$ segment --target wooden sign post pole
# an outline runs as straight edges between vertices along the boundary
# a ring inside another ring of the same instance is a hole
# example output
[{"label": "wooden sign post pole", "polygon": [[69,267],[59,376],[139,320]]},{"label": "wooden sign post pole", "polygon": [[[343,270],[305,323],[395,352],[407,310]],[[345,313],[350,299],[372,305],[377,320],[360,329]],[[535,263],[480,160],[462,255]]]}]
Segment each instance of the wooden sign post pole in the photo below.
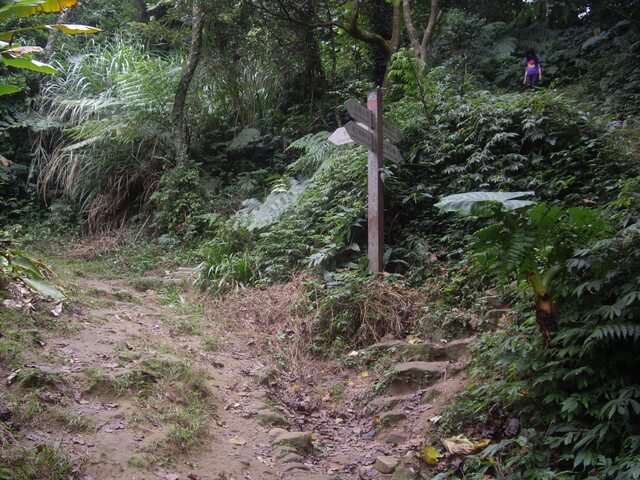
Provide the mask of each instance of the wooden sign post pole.
[{"label": "wooden sign post pole", "polygon": [[383,160],[383,96],[382,89],[378,88],[368,93],[367,100],[367,108],[372,112],[373,122],[372,121],[373,140],[371,148],[368,152],[368,249],[369,271],[377,273],[381,273],[383,269],[384,241],[384,203],[383,186],[380,176]]},{"label": "wooden sign post pole", "polygon": [[353,120],[332,133],[328,140],[337,145],[355,142],[368,148],[368,251],[369,271],[377,273],[383,272],[384,244],[384,203],[383,186],[380,175],[383,165],[384,157],[396,163],[402,162],[402,155],[396,146],[383,140],[386,135],[390,141],[401,141],[402,133],[397,126],[383,118],[383,96],[381,88],[367,93],[367,108],[353,99],[346,100],[345,105]]}]

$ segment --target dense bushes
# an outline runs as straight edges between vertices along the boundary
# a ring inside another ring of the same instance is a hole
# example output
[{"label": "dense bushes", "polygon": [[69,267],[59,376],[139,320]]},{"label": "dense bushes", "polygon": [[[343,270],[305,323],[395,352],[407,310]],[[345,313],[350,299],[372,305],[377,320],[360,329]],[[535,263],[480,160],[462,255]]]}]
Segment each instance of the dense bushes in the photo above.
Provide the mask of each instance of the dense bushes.
[{"label": "dense bushes", "polygon": [[[640,457],[640,378],[635,363],[640,332],[640,275],[640,230],[637,223],[638,216],[637,178],[628,180],[619,198],[609,204],[606,210],[583,209],[579,222],[576,208],[565,217],[557,207],[545,207],[547,211],[556,210],[548,219],[544,237],[536,236],[536,242],[523,247],[542,271],[555,269],[555,276],[549,278],[549,290],[557,307],[558,329],[547,349],[535,327],[535,317],[521,309],[518,321],[499,333],[484,337],[477,347],[474,356],[474,386],[449,411],[447,420],[450,428],[467,428],[474,432],[491,430],[499,439],[510,417],[520,418],[525,428],[518,438],[507,438],[488,447],[480,456],[472,458],[462,469],[469,478],[481,478],[483,473],[498,472],[511,478],[552,478],[556,475],[570,475],[577,478],[622,479],[638,478]],[[499,242],[484,235],[488,227],[479,232],[481,251],[493,250]],[[510,262],[511,255],[504,249],[516,248],[516,235],[502,246],[502,260],[492,254],[493,261]],[[516,219],[525,235],[534,233],[526,211]],[[511,280],[504,269],[488,270],[503,273],[494,280],[503,286]],[[474,257],[483,262],[487,256]]]}]

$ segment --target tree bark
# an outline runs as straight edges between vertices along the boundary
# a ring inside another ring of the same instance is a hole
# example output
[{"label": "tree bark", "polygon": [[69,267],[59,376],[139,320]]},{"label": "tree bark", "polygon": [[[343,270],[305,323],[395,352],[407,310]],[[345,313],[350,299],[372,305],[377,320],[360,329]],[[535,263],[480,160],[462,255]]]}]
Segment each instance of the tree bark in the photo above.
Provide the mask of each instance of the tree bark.
[{"label": "tree bark", "polygon": [[204,19],[204,14],[202,6],[202,0],[193,0],[192,12],[193,20],[191,42],[187,62],[184,67],[178,84],[171,114],[176,133],[176,146],[178,161],[185,161],[187,158],[187,149],[188,145],[186,125],[184,119],[184,113],[187,96],[189,88],[200,59],[203,41]]}]

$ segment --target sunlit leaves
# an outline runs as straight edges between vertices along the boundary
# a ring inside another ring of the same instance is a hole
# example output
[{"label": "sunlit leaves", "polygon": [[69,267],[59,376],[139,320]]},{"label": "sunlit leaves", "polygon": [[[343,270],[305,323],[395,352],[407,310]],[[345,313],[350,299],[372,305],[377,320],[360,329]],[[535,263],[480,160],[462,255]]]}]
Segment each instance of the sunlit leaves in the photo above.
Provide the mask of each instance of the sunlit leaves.
[{"label": "sunlit leaves", "polygon": [[25,17],[35,15],[39,13],[48,13],[59,12],[65,9],[73,6],[77,4],[79,0],[2,0],[0,8],[0,20],[6,19],[12,17]]},{"label": "sunlit leaves", "polygon": [[52,24],[50,25],[44,25],[45,28],[50,29],[62,31],[63,33],[71,35],[88,34],[94,34],[102,31],[98,28],[85,25],[71,24]]}]

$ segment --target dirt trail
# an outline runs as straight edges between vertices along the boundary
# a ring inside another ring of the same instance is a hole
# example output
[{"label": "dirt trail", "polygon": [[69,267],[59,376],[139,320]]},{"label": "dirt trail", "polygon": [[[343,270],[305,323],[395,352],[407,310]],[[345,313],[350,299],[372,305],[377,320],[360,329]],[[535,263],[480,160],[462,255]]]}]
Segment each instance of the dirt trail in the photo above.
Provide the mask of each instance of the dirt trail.
[{"label": "dirt trail", "polygon": [[[78,478],[89,480],[128,479],[328,479],[391,478],[372,466],[380,454],[400,459],[393,478],[417,479],[420,468],[417,451],[445,403],[465,385],[462,359],[467,341],[448,347],[442,344],[391,342],[354,355],[359,364],[349,367],[336,360],[303,364],[306,357],[286,359],[278,345],[290,334],[288,312],[301,290],[294,284],[232,296],[228,301],[199,303],[197,297],[173,288],[170,300],[157,289],[137,290],[126,282],[84,278],[77,293],[89,298],[82,307],[68,309],[61,318],[71,326],[70,332],[49,335],[40,350],[27,353],[22,370],[31,370],[50,379],[37,384],[35,389],[16,383],[0,388],[0,406],[29,393],[46,406],[45,413],[29,417],[14,403],[15,443],[32,450],[45,443],[60,444],[78,467]],[[382,367],[370,366],[359,358],[375,350],[388,361],[393,375],[381,379]],[[395,361],[419,359],[430,361],[414,362],[406,368]],[[287,440],[285,432],[306,432]],[[13,372],[1,367],[0,371],[6,378]],[[56,421],[46,421],[55,410]],[[77,419],[87,419],[88,427]]]}]

